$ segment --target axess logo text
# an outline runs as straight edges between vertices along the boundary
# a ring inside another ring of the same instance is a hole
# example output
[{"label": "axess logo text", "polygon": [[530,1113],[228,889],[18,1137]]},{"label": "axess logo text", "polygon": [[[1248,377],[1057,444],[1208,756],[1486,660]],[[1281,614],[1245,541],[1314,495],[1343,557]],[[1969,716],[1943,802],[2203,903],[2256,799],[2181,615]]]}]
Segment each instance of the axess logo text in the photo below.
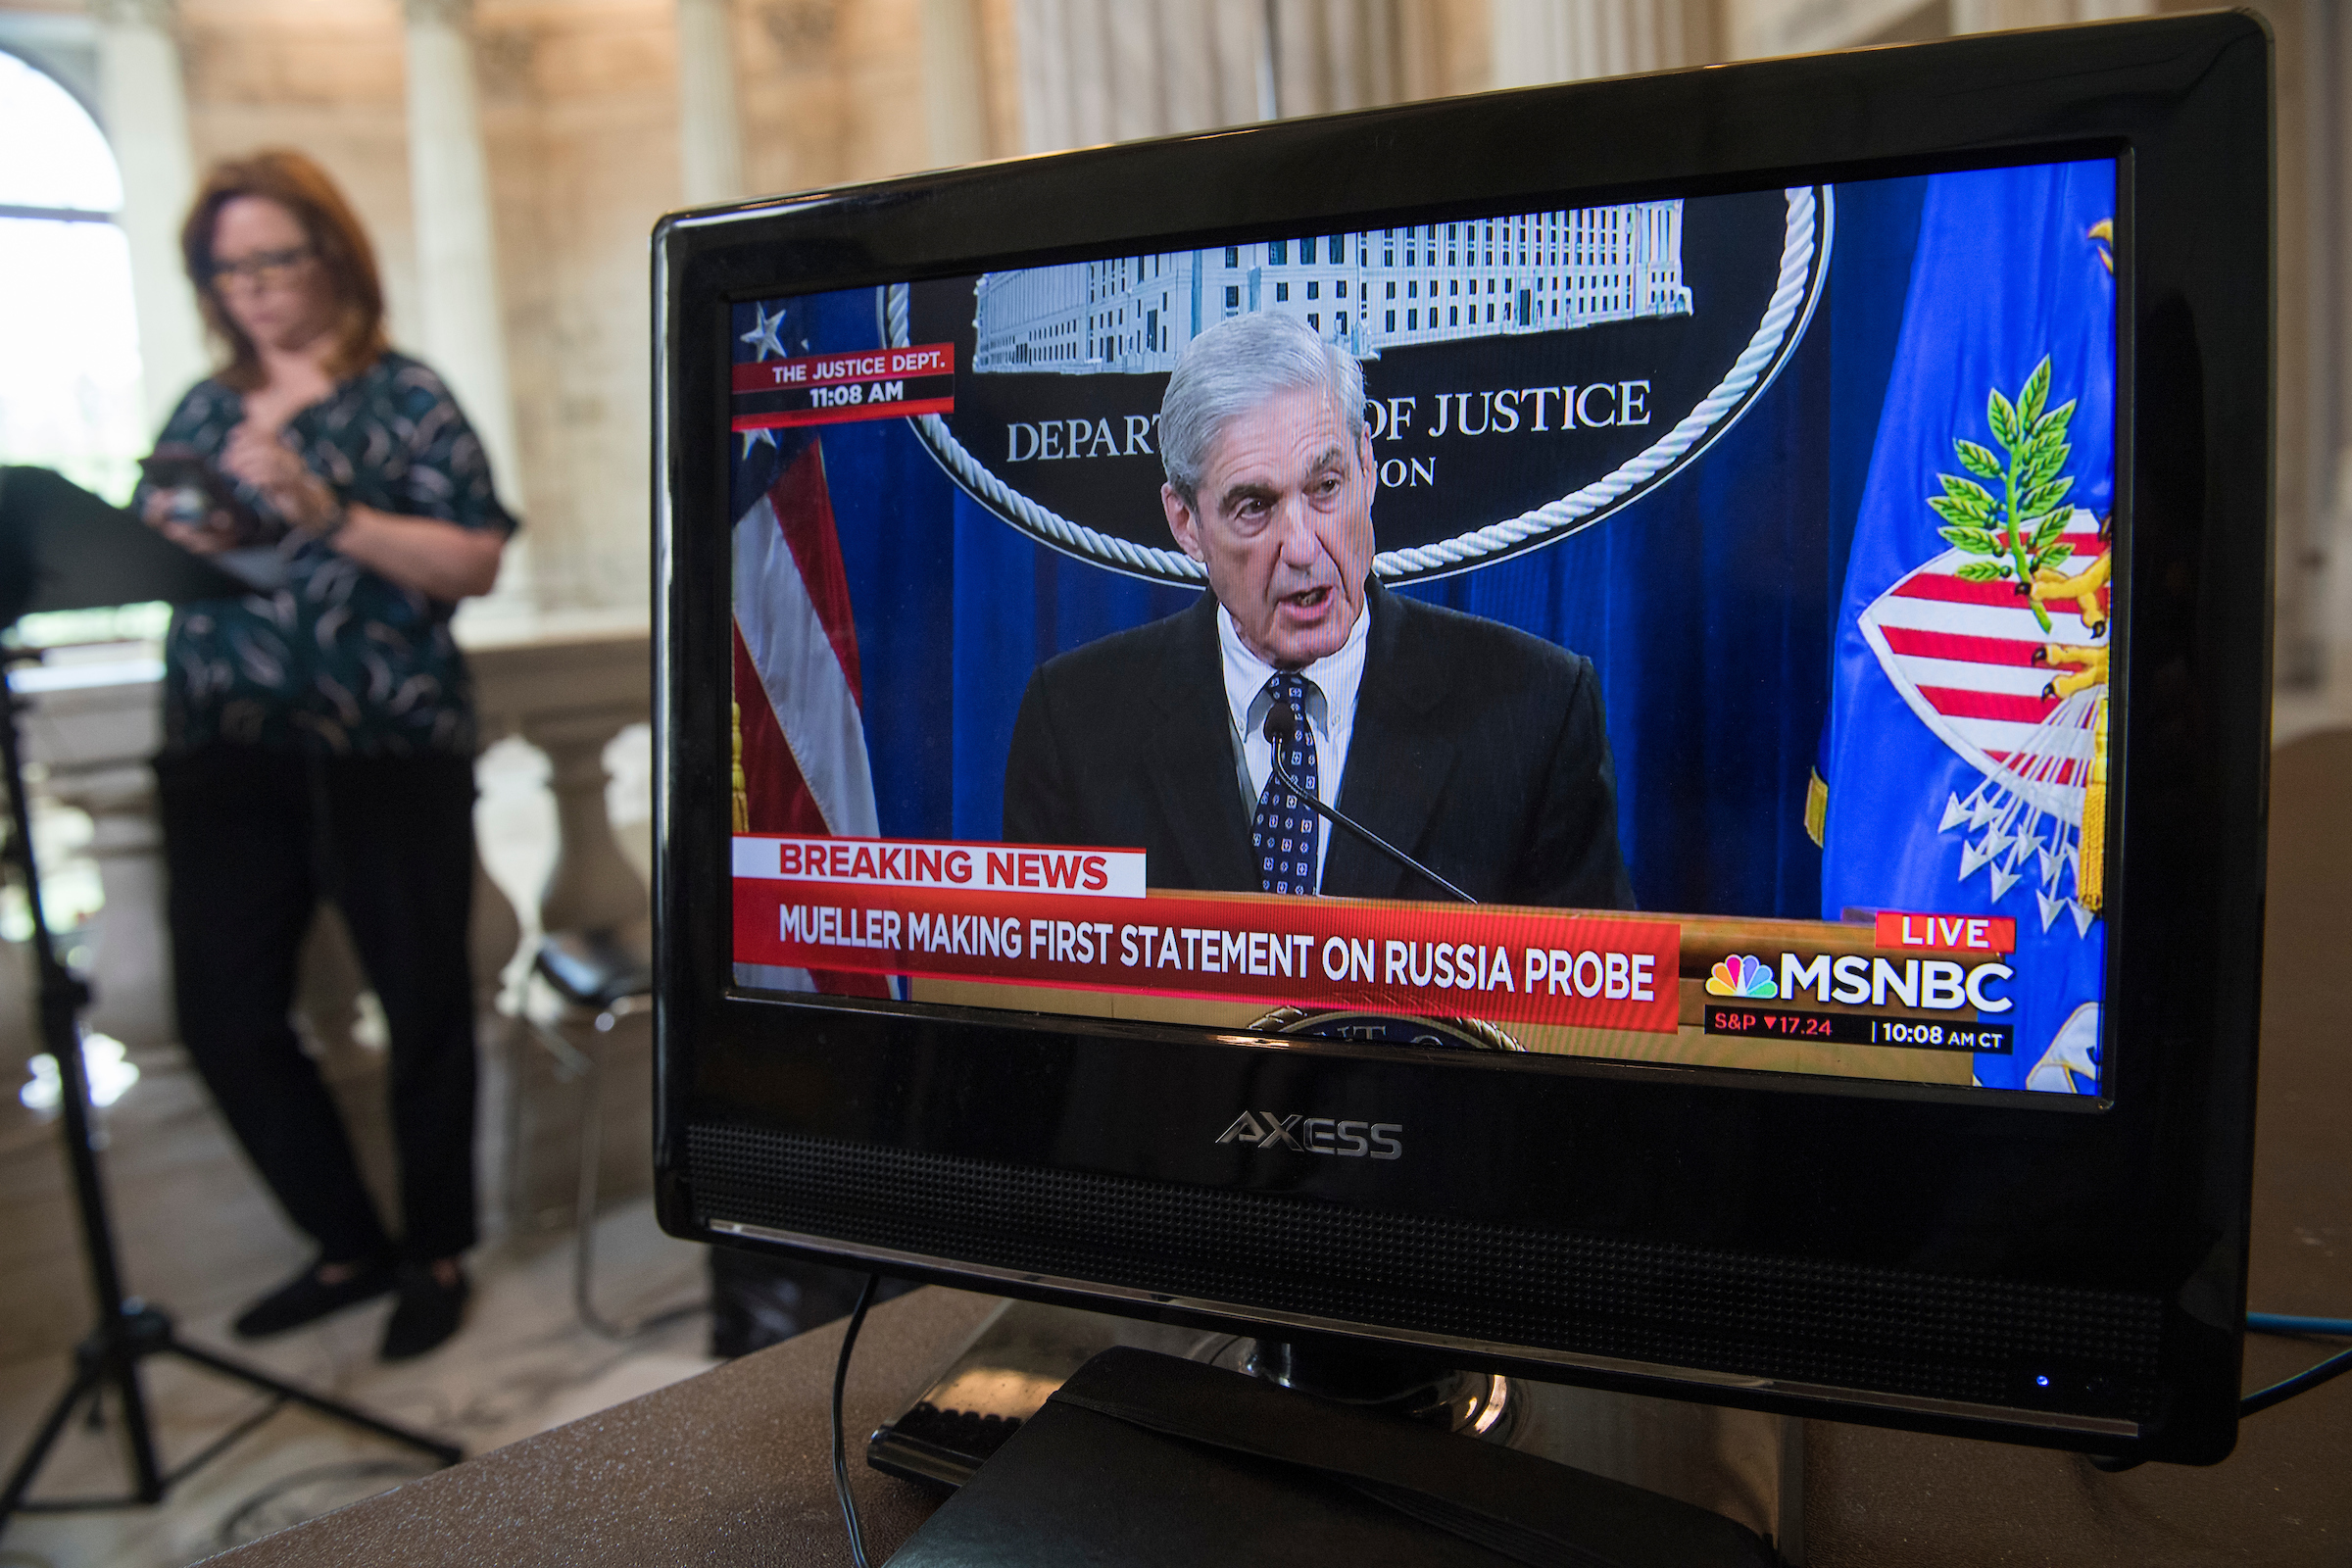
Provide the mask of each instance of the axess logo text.
[{"label": "axess logo text", "polygon": [[1310,1154],[1391,1160],[1401,1157],[1401,1125],[1245,1110],[1214,1141],[1218,1146],[1240,1141],[1262,1150],[1279,1147]]}]

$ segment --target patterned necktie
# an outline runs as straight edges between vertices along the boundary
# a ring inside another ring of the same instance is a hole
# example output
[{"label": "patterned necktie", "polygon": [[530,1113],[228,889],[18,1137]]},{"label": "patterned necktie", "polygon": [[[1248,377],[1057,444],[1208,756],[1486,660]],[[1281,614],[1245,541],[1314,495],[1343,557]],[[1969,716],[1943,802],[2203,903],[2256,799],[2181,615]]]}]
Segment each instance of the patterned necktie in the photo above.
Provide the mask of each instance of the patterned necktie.
[{"label": "patterned necktie", "polygon": [[[1252,821],[1252,844],[1261,870],[1261,891],[1271,894],[1307,895],[1316,891],[1317,817],[1300,797],[1286,790],[1276,772],[1270,769]],[[1264,688],[1276,705],[1289,704],[1294,719],[1291,737],[1282,745],[1280,760],[1293,781],[1310,796],[1319,792],[1318,758],[1314,738],[1306,720],[1306,695],[1319,689],[1300,673],[1277,671]]]}]

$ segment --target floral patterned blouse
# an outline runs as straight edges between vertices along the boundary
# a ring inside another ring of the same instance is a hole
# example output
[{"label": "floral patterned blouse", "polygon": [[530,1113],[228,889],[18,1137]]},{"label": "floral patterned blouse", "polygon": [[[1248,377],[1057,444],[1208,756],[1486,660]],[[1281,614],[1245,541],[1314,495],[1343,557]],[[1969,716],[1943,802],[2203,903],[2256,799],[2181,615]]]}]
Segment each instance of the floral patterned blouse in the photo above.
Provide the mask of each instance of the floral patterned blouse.
[{"label": "floral patterned blouse", "polygon": [[[285,586],[237,599],[181,606],[173,616],[166,644],[164,750],[181,754],[220,743],[334,754],[400,756],[436,753],[471,756],[476,745],[470,675],[449,628],[453,607],[400,586],[308,535],[293,531],[276,547],[285,562]],[[288,421],[283,437],[344,502],[511,534],[517,524],[495,496],[484,450],[446,385],[429,367],[388,352]],[[208,378],[185,395],[157,442],[194,448],[216,462],[244,415],[242,394]],[[239,483],[239,496],[267,520],[277,520],[266,498]]]}]

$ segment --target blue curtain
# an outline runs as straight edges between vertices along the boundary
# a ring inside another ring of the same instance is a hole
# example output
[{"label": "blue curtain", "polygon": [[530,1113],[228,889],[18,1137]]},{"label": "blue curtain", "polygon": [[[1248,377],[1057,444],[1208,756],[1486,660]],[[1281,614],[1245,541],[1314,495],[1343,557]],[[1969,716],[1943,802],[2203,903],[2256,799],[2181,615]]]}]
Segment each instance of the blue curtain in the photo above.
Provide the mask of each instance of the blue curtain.
[{"label": "blue curtain", "polygon": [[[2104,161],[1936,175],[1927,196],[1896,357],[1891,364],[1841,598],[1833,723],[1826,747],[1830,846],[1820,912],[1833,919],[1851,906],[2011,916],[2017,920],[2016,1052],[1975,1060],[1979,1084],[2020,1089],[2073,1018],[2104,994],[2104,928],[2039,914],[2032,879],[1999,894],[1964,857],[1967,836],[1943,828],[1946,803],[1970,796],[1984,776],[1922,723],[1888,680],[1858,628],[1858,616],[1903,576],[1948,549],[1926,498],[1939,493],[1938,473],[1956,470],[1954,437],[1993,443],[1985,406],[1994,388],[2014,397],[2045,355],[2053,362],[2051,404],[2078,401],[2068,432],[2073,504],[2102,514],[2113,505],[2115,384],[2114,286],[2092,229],[2115,215],[2115,165]],[[2075,1085],[2088,1093],[2096,1084],[2085,1074]]]}]

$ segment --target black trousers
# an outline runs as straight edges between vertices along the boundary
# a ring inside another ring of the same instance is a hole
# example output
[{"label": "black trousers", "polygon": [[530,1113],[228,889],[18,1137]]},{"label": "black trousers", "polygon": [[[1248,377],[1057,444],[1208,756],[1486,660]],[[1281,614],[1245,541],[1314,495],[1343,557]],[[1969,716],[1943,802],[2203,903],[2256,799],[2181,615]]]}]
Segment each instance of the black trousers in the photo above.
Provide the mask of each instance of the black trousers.
[{"label": "black trousers", "polygon": [[467,933],[472,892],[474,778],[469,758],[328,758],[219,745],[157,760],[179,1035],[225,1119],[290,1219],[334,1262],[395,1251],[363,1183],[344,1125],[318,1070],[290,1026],[299,946],[321,896],[338,905],[388,1022],[390,1111],[399,1162],[401,1254],[417,1262],[453,1256],[476,1240],[474,1171],[476,1058]]}]

